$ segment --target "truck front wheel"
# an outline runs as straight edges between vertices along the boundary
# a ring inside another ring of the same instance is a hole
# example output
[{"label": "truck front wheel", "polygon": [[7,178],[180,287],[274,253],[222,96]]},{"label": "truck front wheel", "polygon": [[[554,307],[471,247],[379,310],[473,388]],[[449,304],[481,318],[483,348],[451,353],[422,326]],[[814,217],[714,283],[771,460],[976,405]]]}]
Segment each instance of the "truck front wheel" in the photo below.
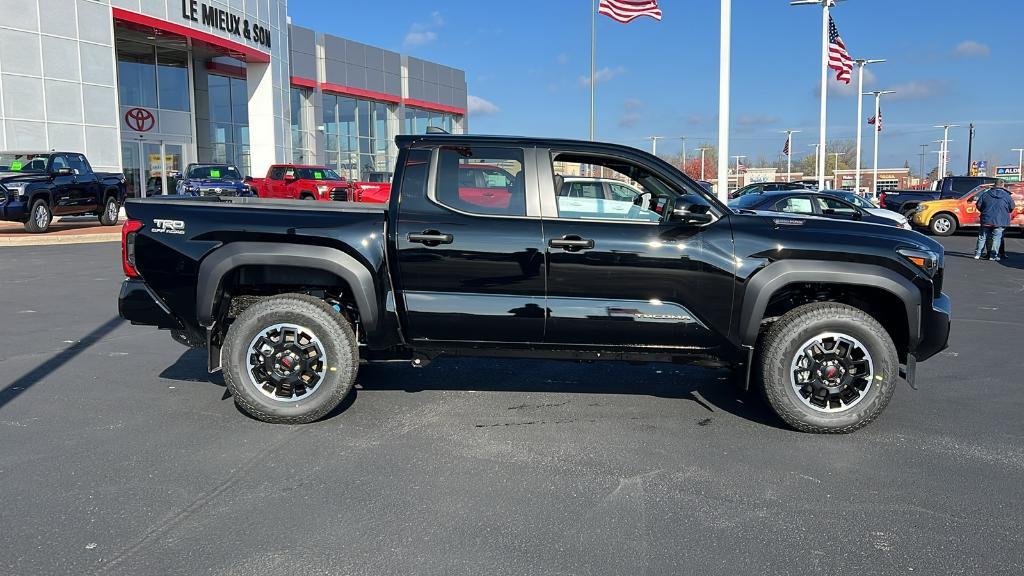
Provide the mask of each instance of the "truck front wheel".
[{"label": "truck front wheel", "polygon": [[49,227],[52,220],[52,213],[46,200],[44,199],[38,199],[32,203],[28,219],[25,223],[25,231],[32,233],[38,233],[45,232]]},{"label": "truck front wheel", "polygon": [[843,304],[823,302],[809,304],[793,309],[774,323],[762,341],[758,363],[763,381],[763,390],[768,403],[787,424],[800,431],[819,433],[848,433],[867,425],[883,411],[892,397],[899,370],[898,354],[891,337],[875,319],[859,309]]},{"label": "truck front wheel", "polygon": [[302,294],[287,294],[265,298],[246,308],[235,320],[228,330],[223,347],[225,381],[240,409],[257,419],[265,422],[295,424],[316,421],[338,406],[353,386],[358,368],[358,343],[349,322],[324,301]]},{"label": "truck front wheel", "polygon": [[933,217],[929,224],[929,230],[933,235],[942,236],[950,236],[956,231],[958,224],[956,220],[951,214],[942,213]]}]

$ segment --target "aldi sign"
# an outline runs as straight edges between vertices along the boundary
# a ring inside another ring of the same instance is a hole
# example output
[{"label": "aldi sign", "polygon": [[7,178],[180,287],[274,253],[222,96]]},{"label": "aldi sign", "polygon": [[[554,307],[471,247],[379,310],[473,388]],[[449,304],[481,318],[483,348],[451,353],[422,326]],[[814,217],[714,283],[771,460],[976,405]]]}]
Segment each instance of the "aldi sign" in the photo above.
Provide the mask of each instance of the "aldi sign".
[{"label": "aldi sign", "polygon": [[994,176],[1009,182],[1021,182],[1019,166],[997,166],[995,169]]}]

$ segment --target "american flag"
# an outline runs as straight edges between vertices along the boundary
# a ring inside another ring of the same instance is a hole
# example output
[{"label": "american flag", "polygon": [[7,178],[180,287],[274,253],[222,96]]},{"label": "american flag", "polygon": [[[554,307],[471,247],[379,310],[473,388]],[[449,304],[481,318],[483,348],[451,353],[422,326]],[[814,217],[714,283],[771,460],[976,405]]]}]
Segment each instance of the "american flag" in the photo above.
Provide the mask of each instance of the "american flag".
[{"label": "american flag", "polygon": [[787,138],[784,145],[783,151],[783,155],[789,156],[790,154],[790,144],[788,136]]},{"label": "american flag", "polygon": [[879,109],[877,120],[875,116],[870,117],[867,121],[869,125],[875,125],[878,132],[882,131],[882,116],[881,109]]},{"label": "american flag", "polygon": [[657,0],[601,0],[599,5],[598,12],[611,18],[621,23],[627,23],[641,16],[648,16],[660,21],[662,18],[662,12],[658,5]]},{"label": "american flag", "polygon": [[848,53],[844,43],[839,34],[833,19],[829,16],[829,38],[828,67],[837,71],[837,81],[843,82],[847,84],[851,83],[851,75],[853,67],[853,60]]}]

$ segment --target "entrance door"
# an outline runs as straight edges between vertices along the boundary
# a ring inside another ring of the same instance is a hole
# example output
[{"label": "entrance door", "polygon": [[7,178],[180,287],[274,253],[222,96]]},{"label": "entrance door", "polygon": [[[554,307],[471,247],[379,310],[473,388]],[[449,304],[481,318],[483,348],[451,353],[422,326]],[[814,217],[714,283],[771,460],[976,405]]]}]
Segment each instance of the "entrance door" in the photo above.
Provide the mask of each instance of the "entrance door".
[{"label": "entrance door", "polygon": [[187,162],[186,151],[188,147],[181,141],[136,141],[124,140],[122,144],[122,166],[131,195],[137,198],[170,193],[174,193],[175,184],[174,177],[182,171]]}]

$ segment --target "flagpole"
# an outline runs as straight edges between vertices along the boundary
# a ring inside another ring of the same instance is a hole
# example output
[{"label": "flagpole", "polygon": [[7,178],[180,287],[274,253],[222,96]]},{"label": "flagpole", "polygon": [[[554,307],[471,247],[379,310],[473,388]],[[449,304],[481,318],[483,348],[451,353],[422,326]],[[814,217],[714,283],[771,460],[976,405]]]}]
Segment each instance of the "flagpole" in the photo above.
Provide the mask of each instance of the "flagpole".
[{"label": "flagpole", "polygon": [[727,202],[729,197],[728,182],[730,96],[731,0],[721,0],[720,35],[720,68],[718,140],[719,142],[717,176],[718,187],[717,196],[723,202]]},{"label": "flagpole", "polygon": [[595,97],[596,75],[596,16],[597,12],[596,5],[597,0],[592,0],[592,8],[591,12],[592,22],[591,63],[590,86],[590,120],[589,134],[591,142],[595,140]]},{"label": "flagpole", "polygon": [[792,155],[793,151],[792,144],[792,134],[802,132],[799,130],[785,130],[781,132],[787,134],[787,147],[788,151],[787,156],[787,182],[792,182]]},{"label": "flagpole", "polygon": [[819,189],[824,189],[826,141],[827,103],[828,52],[829,10],[832,0],[822,0],[823,11],[822,32],[821,86],[819,134],[818,165],[817,177]]},{"label": "flagpole", "polygon": [[878,195],[878,190],[877,186],[878,180],[878,161],[879,139],[879,128],[881,124],[880,111],[880,99],[881,95],[895,93],[891,90],[875,91],[862,93],[862,96],[871,94],[875,95],[874,130],[875,128],[874,147],[873,174],[873,197],[877,199]]}]

